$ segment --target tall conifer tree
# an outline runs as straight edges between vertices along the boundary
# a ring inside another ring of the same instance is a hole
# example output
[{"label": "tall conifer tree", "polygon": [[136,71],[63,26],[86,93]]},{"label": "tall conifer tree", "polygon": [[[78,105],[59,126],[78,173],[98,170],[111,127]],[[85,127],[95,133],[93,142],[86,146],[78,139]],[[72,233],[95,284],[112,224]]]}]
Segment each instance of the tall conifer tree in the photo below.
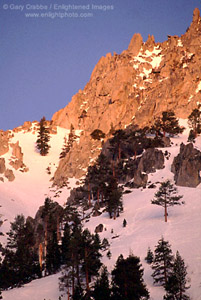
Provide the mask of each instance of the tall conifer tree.
[{"label": "tall conifer tree", "polygon": [[170,300],[186,300],[190,298],[185,293],[188,288],[189,288],[187,285],[187,278],[186,280],[187,272],[187,268],[184,261],[180,255],[178,251],[177,251],[173,266],[173,271],[171,275],[168,279],[166,286],[167,295],[166,295],[165,299]]},{"label": "tall conifer tree", "polygon": [[197,135],[201,133],[201,113],[200,109],[194,109],[190,115],[188,117],[188,124],[191,129],[192,127],[193,134],[196,139]]},{"label": "tall conifer tree", "polygon": [[93,292],[92,294],[95,300],[101,300],[105,299],[109,300],[111,292],[109,284],[108,273],[107,268],[104,266],[102,269],[100,277],[96,280]]},{"label": "tall conifer tree", "polygon": [[143,280],[143,270],[138,257],[131,255],[128,258],[124,259],[122,255],[120,255],[112,272],[112,299],[117,300],[132,300],[149,299],[149,294]]},{"label": "tall conifer tree", "polygon": [[50,139],[49,131],[46,125],[46,120],[44,116],[40,121],[39,123],[38,138],[36,142],[37,146],[37,148],[40,152],[41,155],[44,156],[48,154],[50,146],[48,143]]},{"label": "tall conifer tree", "polygon": [[156,246],[154,258],[152,266],[153,272],[152,276],[154,279],[154,283],[158,283],[163,286],[165,287],[167,283],[168,279],[168,277],[172,274],[173,262],[173,257],[171,248],[168,241],[165,241],[163,237],[158,241],[158,242],[157,246]]}]

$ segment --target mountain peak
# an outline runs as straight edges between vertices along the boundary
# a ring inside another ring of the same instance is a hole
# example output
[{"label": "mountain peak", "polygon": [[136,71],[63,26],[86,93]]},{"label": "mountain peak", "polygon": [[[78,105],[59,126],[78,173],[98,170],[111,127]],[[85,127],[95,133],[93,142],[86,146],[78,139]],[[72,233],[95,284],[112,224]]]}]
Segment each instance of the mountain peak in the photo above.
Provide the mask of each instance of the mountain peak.
[{"label": "mountain peak", "polygon": [[[200,76],[201,62],[200,58],[201,54],[201,50],[200,46],[201,42],[201,30],[200,13],[197,7],[193,14],[193,21],[186,33],[180,37],[176,35],[174,36],[168,36],[168,40],[162,43],[155,43],[154,36],[149,35],[147,41],[143,42],[142,36],[138,33],[134,34],[129,44],[128,49],[119,54],[114,53],[114,55],[108,54],[100,59],[93,71],[90,80],[82,91],[73,96],[72,100],[65,108],[54,114],[52,119],[54,124],[69,129],[71,124],[77,129],[83,131],[79,145],[75,145],[79,162],[73,168],[73,175],[71,166],[75,164],[70,155],[60,166],[54,180],[59,179],[64,167],[66,175],[80,176],[84,169],[87,161],[93,160],[98,151],[91,151],[92,143],[90,134],[97,129],[102,130],[108,138],[112,126],[113,130],[123,129],[132,123],[141,127],[151,125],[157,117],[161,115],[163,111],[169,110],[173,110],[178,118],[187,118],[191,111],[200,104],[201,79]],[[80,165],[80,171],[76,166]],[[68,174],[68,170],[72,171]]]},{"label": "mountain peak", "polygon": [[200,19],[200,12],[199,8],[195,8],[193,14],[193,23],[199,23]]},{"label": "mountain peak", "polygon": [[133,55],[136,56],[139,52],[143,43],[143,39],[140,33],[135,33],[132,38],[128,47],[128,53]]}]

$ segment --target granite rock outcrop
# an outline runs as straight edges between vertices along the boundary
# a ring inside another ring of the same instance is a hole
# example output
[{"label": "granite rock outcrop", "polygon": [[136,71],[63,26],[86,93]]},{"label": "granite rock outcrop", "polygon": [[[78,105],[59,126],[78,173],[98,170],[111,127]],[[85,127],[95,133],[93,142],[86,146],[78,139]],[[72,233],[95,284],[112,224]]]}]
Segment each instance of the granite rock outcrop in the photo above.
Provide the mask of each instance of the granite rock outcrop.
[{"label": "granite rock outcrop", "polygon": [[119,54],[108,54],[100,59],[92,72],[90,80],[86,85],[84,89],[78,92],[67,106],[54,114],[52,118],[53,124],[70,129],[71,123],[76,130],[82,131],[83,138],[81,137],[79,143],[75,144],[65,159],[61,160],[59,167],[55,175],[55,184],[61,183],[63,177],[70,177],[74,176],[78,178],[84,174],[87,166],[97,157],[101,150],[101,145],[94,146],[96,141],[92,141],[90,135],[96,128],[101,130],[106,134],[105,141],[110,135],[112,130],[123,129],[131,124],[137,125],[141,127],[152,125],[157,117],[161,115],[163,111],[173,110],[178,118],[187,118],[191,111],[201,103],[200,97],[201,93],[201,79],[200,75],[201,63],[201,21],[199,9],[195,8],[193,15],[193,20],[190,26],[182,36],[168,36],[168,39],[162,43],[155,42],[154,37],[150,35],[145,43],[140,34],[135,34],[131,40],[128,49]]}]

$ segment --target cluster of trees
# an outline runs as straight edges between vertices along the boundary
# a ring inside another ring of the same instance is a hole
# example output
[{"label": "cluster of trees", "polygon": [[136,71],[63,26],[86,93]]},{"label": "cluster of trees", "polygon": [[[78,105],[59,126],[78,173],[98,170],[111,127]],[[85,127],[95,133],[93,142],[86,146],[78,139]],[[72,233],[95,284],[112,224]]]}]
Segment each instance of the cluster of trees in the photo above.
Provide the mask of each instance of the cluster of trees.
[{"label": "cluster of trees", "polygon": [[106,210],[109,214],[110,218],[114,218],[118,217],[120,212],[123,210],[122,197],[122,189],[118,186],[118,182],[116,178],[110,161],[102,154],[101,154],[94,165],[89,167],[85,180],[85,183],[88,187],[88,195],[89,203],[91,202],[90,199],[92,194],[93,199],[96,199],[98,209],[102,205],[106,205]]},{"label": "cluster of trees", "polygon": [[111,273],[112,277],[111,285],[109,278],[109,274],[106,267],[103,265],[101,268],[100,272],[96,274],[96,278],[92,284],[87,290],[84,282],[80,281],[76,281],[76,285],[74,289],[70,283],[69,279],[72,275],[72,271],[70,274],[66,273],[60,278],[60,287],[67,292],[67,299],[80,300],[101,300],[105,299],[112,300],[132,300],[149,299],[149,293],[143,280],[143,270],[139,258],[133,255],[129,255],[126,259],[121,255],[120,255],[117,260],[114,268]]},{"label": "cluster of trees", "polygon": [[[172,135],[181,133],[184,129],[179,126],[178,120],[173,111],[166,111],[168,112],[163,112],[162,117],[157,119],[154,126],[151,128],[146,127],[140,130],[137,126],[131,126],[125,130],[117,130],[112,132],[112,137],[105,144],[101,153],[93,165],[88,167],[88,170],[82,186],[77,189],[77,193],[78,197],[75,196],[75,203],[77,199],[84,206],[92,207],[93,204],[96,211],[101,207],[105,206],[110,218],[116,219],[123,210],[122,197],[122,190],[119,185],[120,183],[124,182],[128,176],[132,177],[138,164],[137,155],[142,154],[143,150],[152,147],[163,146],[162,137],[167,133]],[[91,136],[95,139],[100,139],[105,137],[104,133],[100,130],[97,129],[92,132]],[[155,138],[149,134],[155,132]],[[62,153],[65,155],[65,146]],[[66,147],[67,151],[69,151],[69,147]],[[173,204],[176,205],[176,199]],[[72,142],[73,140],[73,133],[72,135]]]},{"label": "cluster of trees", "polygon": [[[0,266],[0,289],[7,289],[11,287],[16,287],[28,282],[33,279],[55,273],[63,266],[65,273],[65,279],[60,279],[65,281],[65,286],[72,289],[72,294],[74,294],[76,287],[85,281],[86,289],[88,293],[90,289],[89,286],[92,278],[97,275],[102,264],[101,259],[102,256],[100,250],[104,251],[108,249],[109,245],[108,241],[105,239],[101,242],[98,234],[91,234],[87,229],[83,229],[79,215],[75,209],[68,206],[64,209],[55,202],[47,197],[43,206],[38,211],[37,223],[30,216],[26,221],[24,215],[18,215],[11,224],[11,230],[7,233],[8,241],[6,246],[2,251],[3,260]],[[69,285],[66,285],[66,278]]]},{"label": "cluster of trees", "polygon": [[62,239],[62,245],[61,250],[63,270],[63,274],[60,280],[60,289],[66,292],[69,300],[70,295],[76,299],[82,299],[77,297],[85,289],[86,294],[90,294],[90,283],[93,277],[98,275],[99,270],[102,264],[101,259],[102,255],[100,251],[102,250],[106,250],[105,247],[107,247],[105,243],[101,242],[98,234],[91,234],[88,229],[83,229],[78,213],[70,207],[67,207],[68,214],[66,215],[67,219],[65,224],[64,231]]},{"label": "cluster of trees", "polygon": [[35,242],[35,239],[32,225],[27,221],[25,219],[23,215],[18,215],[15,219],[11,224],[11,228],[8,234],[8,242],[6,247],[2,250],[3,260],[0,266],[0,289],[6,289],[10,287],[14,287],[19,286],[35,278],[39,278],[41,275],[37,251],[34,246]]},{"label": "cluster of trees", "polygon": [[154,280],[154,284],[158,284],[164,287],[166,291],[166,295],[164,297],[165,300],[186,300],[190,298],[186,294],[186,290],[190,287],[187,284],[187,268],[184,261],[178,251],[177,252],[175,258],[172,252],[171,247],[168,241],[165,241],[163,237],[159,240],[154,252],[154,254],[148,247],[147,255],[145,259],[151,266],[153,270],[152,276]]}]

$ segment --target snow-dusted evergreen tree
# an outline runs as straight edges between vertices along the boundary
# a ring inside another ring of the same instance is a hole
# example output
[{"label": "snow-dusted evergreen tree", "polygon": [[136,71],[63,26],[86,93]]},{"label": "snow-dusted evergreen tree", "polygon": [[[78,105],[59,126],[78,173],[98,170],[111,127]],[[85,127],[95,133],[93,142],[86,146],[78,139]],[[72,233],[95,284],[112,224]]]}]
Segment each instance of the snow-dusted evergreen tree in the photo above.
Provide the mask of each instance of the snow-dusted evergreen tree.
[{"label": "snow-dusted evergreen tree", "polygon": [[177,194],[177,189],[169,180],[165,180],[167,181],[161,183],[161,186],[160,186],[158,191],[155,193],[154,198],[151,202],[153,204],[155,204],[164,207],[164,210],[165,222],[167,222],[167,215],[168,217],[167,209],[169,206],[180,205],[185,203],[180,201],[183,196]]},{"label": "snow-dusted evergreen tree", "polygon": [[158,243],[154,252],[154,258],[152,266],[153,272],[152,276],[154,280],[154,283],[158,283],[163,286],[165,287],[168,281],[169,276],[172,274],[173,262],[173,257],[171,248],[168,241],[165,241],[163,237],[158,241]]},{"label": "snow-dusted evergreen tree", "polygon": [[190,115],[188,117],[188,124],[191,129],[192,127],[193,133],[195,137],[195,139],[200,132],[201,134],[201,113],[200,109],[194,109]]},{"label": "snow-dusted evergreen tree", "polygon": [[145,257],[145,261],[149,264],[151,264],[153,262],[154,256],[153,252],[151,251],[150,246],[147,251],[147,256]]},{"label": "snow-dusted evergreen tree", "polygon": [[37,148],[40,152],[41,155],[44,156],[48,154],[50,146],[48,143],[50,139],[49,131],[46,125],[46,120],[44,116],[40,121],[39,124],[38,137],[36,142],[37,146]]},{"label": "snow-dusted evergreen tree", "polygon": [[166,286],[166,289],[167,293],[165,297],[166,300],[185,300],[190,299],[185,293],[189,286],[187,286],[187,278],[186,280],[187,272],[187,268],[184,261],[180,255],[178,251],[177,251],[173,266],[173,271],[171,275],[168,279]]},{"label": "snow-dusted evergreen tree", "polygon": [[64,139],[64,144],[62,150],[60,154],[60,159],[65,157],[72,147],[75,140],[76,140],[77,136],[75,134],[73,125],[71,123],[70,132],[68,138],[65,136]]}]

